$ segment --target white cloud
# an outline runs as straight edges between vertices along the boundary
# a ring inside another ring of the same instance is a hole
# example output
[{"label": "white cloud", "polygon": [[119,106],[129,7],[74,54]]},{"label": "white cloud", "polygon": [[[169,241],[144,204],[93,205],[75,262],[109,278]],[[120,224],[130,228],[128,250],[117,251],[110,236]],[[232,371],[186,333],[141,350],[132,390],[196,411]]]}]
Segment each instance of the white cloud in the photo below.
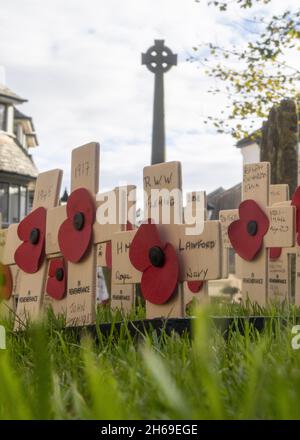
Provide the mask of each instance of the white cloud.
[{"label": "white cloud", "polygon": [[[154,77],[141,63],[141,52],[146,51],[155,38],[164,38],[173,51],[179,53],[179,64],[166,75],[165,82],[167,149],[168,159],[182,161],[185,190],[198,189],[211,190],[219,186],[227,187],[236,184],[241,178],[241,156],[230,137],[213,133],[204,125],[203,116],[220,111],[226,104],[225,95],[213,96],[206,92],[213,81],[204,76],[203,72],[184,60],[194,45],[204,41],[220,41],[224,44],[245,42],[244,32],[227,24],[243,14],[239,9],[231,9],[226,17],[215,9],[207,7],[204,0],[200,5],[192,0],[30,0],[0,0],[0,42],[1,64],[5,66],[7,85],[21,95],[29,99],[29,103],[23,106],[22,110],[33,116],[40,143],[33,155],[40,170],[59,167],[64,169],[64,185],[69,186],[70,153],[72,148],[95,139],[101,143],[101,189],[105,190],[117,185],[120,180],[142,185],[142,167],[148,165],[150,160],[153,91]],[[276,0],[270,13],[280,8],[280,1]]]}]

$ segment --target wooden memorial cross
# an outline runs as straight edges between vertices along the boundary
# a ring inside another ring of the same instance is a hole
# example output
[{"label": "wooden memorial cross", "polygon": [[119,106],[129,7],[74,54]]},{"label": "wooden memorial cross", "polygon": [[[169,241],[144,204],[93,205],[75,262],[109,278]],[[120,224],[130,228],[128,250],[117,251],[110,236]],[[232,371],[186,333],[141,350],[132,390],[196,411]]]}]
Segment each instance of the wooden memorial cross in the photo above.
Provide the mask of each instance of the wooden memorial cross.
[{"label": "wooden memorial cross", "polygon": [[238,210],[219,211],[222,228],[223,243],[225,247],[233,246],[237,254],[237,261],[241,272],[243,297],[254,301],[264,306],[268,298],[268,265],[269,261],[268,254],[268,248],[293,246],[294,240],[294,230],[295,216],[294,207],[288,206],[269,207],[270,181],[270,164],[266,162],[244,165],[242,202]]},{"label": "wooden memorial cross", "polygon": [[[144,218],[148,219],[150,215],[155,215],[159,234],[162,234],[165,228],[170,227],[170,223],[174,225],[175,215],[182,224],[181,176],[181,164],[178,162],[169,162],[146,167],[144,169]],[[134,230],[115,234],[112,243],[112,283],[123,287],[129,284],[137,284],[141,282],[142,274],[133,267],[129,259],[129,248],[137,230]],[[146,300],[146,310],[147,318],[159,316],[167,316],[174,317],[183,316],[183,301],[182,286],[175,283],[173,295],[169,300],[158,305]],[[179,190],[176,195],[178,203],[174,204],[174,198],[170,197],[170,191]],[[151,189],[164,192],[157,195],[151,198]],[[168,219],[163,218],[163,211],[165,207]],[[164,220],[168,224],[163,224]]]},{"label": "wooden memorial cross", "polygon": [[[120,285],[115,283],[111,276],[112,262],[112,242],[114,233],[135,229],[136,213],[136,187],[132,185],[117,187],[113,190],[106,193],[99,194],[97,197],[97,212],[96,221],[94,225],[94,242],[97,246],[97,277],[101,277],[97,287],[99,297],[101,294],[100,289],[102,288],[101,284],[105,275],[110,282],[110,306],[112,310],[120,310],[123,314],[127,314],[131,311],[135,304],[135,284]],[[107,223],[103,224],[100,218],[101,213],[103,217],[103,212],[107,212]],[[113,217],[109,219],[109,212],[113,213]],[[106,286],[103,286],[105,292]]]},{"label": "wooden memorial cross", "polygon": [[281,204],[282,202],[286,202],[289,201],[289,188],[288,184],[272,184],[270,185],[270,189],[269,200],[270,206]]},{"label": "wooden memorial cross", "polygon": [[[222,244],[223,254],[223,260],[222,265],[223,271],[222,269],[222,274],[223,278],[227,278],[229,273],[229,249],[233,249],[228,235],[228,228],[230,224],[234,221],[238,220],[238,209],[229,209],[227,210],[221,210],[219,213],[219,219],[221,227]],[[236,263],[235,273],[238,279],[239,277],[238,268]]]},{"label": "wooden memorial cross", "polygon": [[299,243],[300,225],[299,219],[300,211],[299,193],[300,191],[299,186],[300,188],[300,154],[298,157],[298,171],[297,175],[298,181],[298,187],[293,197],[294,199],[295,197],[295,202],[297,213],[297,228],[296,226],[297,237],[293,251],[294,251],[296,257],[295,280],[295,304],[300,307],[300,247]]},{"label": "wooden memorial cross", "polygon": [[[268,292],[270,302],[279,301],[290,300],[291,288],[291,252],[289,248],[270,248],[269,253],[269,287]],[[270,197],[269,204],[274,207],[279,206],[284,202],[289,201],[289,186],[286,184],[274,184],[270,186]]]},{"label": "wooden memorial cross", "polygon": [[296,248],[296,269],[295,295],[295,304],[296,306],[300,306],[300,247],[297,243]]},{"label": "wooden memorial cross", "polygon": [[67,310],[67,262],[64,258],[59,247],[58,236],[60,226],[67,219],[66,205],[61,205],[47,210],[46,231],[46,246],[47,268],[47,278],[44,290],[44,295],[43,310],[46,312],[50,307],[56,317],[60,315],[66,316]]},{"label": "wooden memorial cross", "polygon": [[13,224],[9,226],[7,233],[7,237],[4,254],[4,260],[5,264],[11,265],[13,271],[16,271],[15,265],[19,266],[19,273],[17,279],[15,275],[15,293],[18,297],[18,302],[16,311],[15,330],[19,330],[23,328],[26,323],[27,319],[34,320],[39,319],[43,300],[44,284],[46,276],[45,240],[46,230],[46,218],[47,210],[58,203],[62,176],[62,170],[56,169],[39,174],[36,183],[32,211],[18,224]]},{"label": "wooden memorial cross", "polygon": [[[290,259],[289,255],[294,252],[289,248],[275,248],[269,248],[269,255],[270,259],[269,264],[269,296],[270,300],[275,299],[275,297],[283,299],[286,298],[290,288]],[[221,224],[223,245],[226,253],[232,246],[228,236],[228,228],[229,224],[238,219],[238,209],[228,210],[220,211],[219,217]],[[278,205],[290,206],[290,202],[283,203],[288,199],[288,185],[284,184],[270,185],[269,205],[275,207]],[[242,271],[242,259],[236,254],[236,276],[239,278],[243,278]],[[278,255],[278,250],[281,249],[280,255]],[[250,298],[254,300],[256,298]]]},{"label": "wooden memorial cross", "polygon": [[[182,222],[181,175],[181,164],[177,162],[168,162],[144,168],[144,191],[145,219],[156,217],[156,225],[150,224],[146,221],[136,230],[114,234],[112,250],[113,259],[112,278],[116,284],[123,284],[141,283],[141,289],[146,301],[146,318],[165,317],[184,317],[183,305],[182,282],[187,281],[199,281],[221,278],[221,261],[220,226],[218,221],[203,221],[203,232],[195,232],[194,225],[187,225]],[[162,208],[167,207],[169,218]],[[156,216],[152,215],[156,209]]]},{"label": "wooden memorial cross", "polygon": [[300,306],[300,247],[296,240],[294,250],[293,248],[295,255],[295,305]]},{"label": "wooden memorial cross", "polygon": [[58,232],[58,240],[60,250],[67,262],[67,283],[66,312],[67,326],[71,326],[76,325],[81,326],[91,324],[95,322],[95,301],[96,279],[96,248],[93,244],[93,228],[96,212],[95,196],[98,191],[99,181],[99,143],[92,142],[77,148],[72,151],[71,169],[71,193],[68,199],[66,209],[67,217],[59,227]]},{"label": "wooden memorial cross", "polygon": [[[135,187],[131,186],[118,188],[108,193],[99,194],[95,197],[103,202],[94,199],[98,189],[99,159],[99,144],[91,143],[73,150],[72,155],[71,205],[69,202],[69,208],[73,213],[73,218],[67,218],[68,205],[54,208],[49,211],[47,217],[47,229],[46,250],[48,261],[48,278],[46,286],[45,307],[51,306],[55,314],[66,314],[67,320],[67,325],[86,325],[94,322],[95,318],[96,299],[98,275],[102,267],[108,267],[109,252],[107,252],[113,233],[125,229],[128,225],[128,216],[122,212],[123,225],[119,224],[119,214],[118,207],[116,222],[101,224],[97,221],[98,211],[103,203],[106,203],[105,194],[109,202],[113,195],[110,208],[111,212],[121,204],[120,195],[125,193],[128,200],[128,195],[134,193],[133,201],[127,200],[128,209],[135,211]],[[86,237],[81,238],[82,234],[80,227],[76,233],[74,223],[76,214],[82,214],[88,218],[89,210],[94,206],[94,215],[88,220],[91,234],[82,251],[82,246]],[[134,300],[134,292],[132,286],[126,286],[126,295],[127,304]],[[76,246],[73,250],[68,243],[72,242],[72,236],[74,244],[78,238],[79,251],[82,255],[78,257]],[[90,204],[90,208],[86,206],[86,198]],[[57,279],[56,274],[61,275],[61,279]],[[78,191],[83,193],[77,198]],[[79,235],[74,239],[72,234]],[[76,206],[77,212],[73,212]],[[65,222],[68,225],[62,226]]]},{"label": "wooden memorial cross", "polygon": [[[17,271],[12,270],[12,266],[7,265],[3,264],[3,255],[6,241],[7,229],[0,229],[0,317],[3,318],[10,315],[9,314],[15,311],[15,307],[16,303],[15,300],[15,296],[13,295],[14,275]],[[1,214],[0,212],[0,224],[2,223]]]},{"label": "wooden memorial cross", "polygon": [[[296,269],[295,274],[295,304],[300,306],[300,248],[299,243],[300,221],[299,223],[300,215],[299,217],[300,209],[300,187],[299,189],[300,181],[300,156],[298,156],[298,187],[293,195],[291,200],[283,201],[283,196],[281,201],[276,200],[276,205],[288,206],[292,204],[296,210],[296,226],[295,230],[296,234],[296,238],[295,244],[292,248],[286,249],[282,249],[282,254],[283,258],[287,253],[288,262],[289,264],[288,271],[288,277],[292,278],[290,263],[291,255],[294,254],[295,256]],[[289,278],[288,288],[289,286],[289,298],[291,295],[291,281]],[[286,265],[286,260],[284,260]]]},{"label": "wooden memorial cross", "polygon": [[[202,281],[196,281],[192,282],[184,281],[183,284],[183,295],[184,313],[186,313],[188,307],[192,302],[196,302],[198,304],[206,304],[209,302],[208,291],[208,282]],[[186,193],[186,206],[184,209],[184,219],[186,223],[188,215],[189,209],[193,218],[196,218],[196,214],[202,216],[202,220],[207,220],[207,204],[206,195],[205,191],[195,191]],[[201,212],[197,213],[197,208]]]},{"label": "wooden memorial cross", "polygon": [[[12,278],[12,288],[11,297],[8,301],[4,301],[4,305],[10,308],[14,314],[16,312],[18,297],[19,288],[18,287],[20,276],[21,269],[17,265],[14,260],[14,255],[15,251],[21,243],[18,237],[17,232],[18,224],[12,224],[6,229],[1,231],[3,242],[2,262],[4,266],[9,268],[9,272]],[[11,245],[9,248],[7,245],[8,240]]]},{"label": "wooden memorial cross", "polygon": [[[296,238],[295,245],[291,248],[287,250],[290,258],[293,253],[295,256],[295,304],[300,307],[300,248],[299,244],[300,240],[299,241],[300,225],[300,155],[298,155],[298,170],[297,174],[298,180],[298,186],[290,201],[282,201],[280,204],[287,206],[291,205],[295,206],[296,212],[296,226],[295,230],[296,234]],[[289,268],[289,276],[292,277],[291,268]],[[289,283],[290,289],[291,291],[291,283]]]},{"label": "wooden memorial cross", "polygon": [[[158,225],[158,231],[161,239],[165,242],[170,241],[165,236],[167,229],[172,227],[176,223],[183,223],[182,183],[182,177],[181,162],[167,162],[144,167],[143,172],[144,206],[144,219],[146,220],[153,217]],[[146,314],[147,318],[154,318],[158,316],[171,317],[180,317],[184,315],[183,304],[183,292],[182,283],[178,283],[170,299],[162,304],[156,304],[152,301],[146,300]],[[153,192],[162,192],[161,196]]]}]

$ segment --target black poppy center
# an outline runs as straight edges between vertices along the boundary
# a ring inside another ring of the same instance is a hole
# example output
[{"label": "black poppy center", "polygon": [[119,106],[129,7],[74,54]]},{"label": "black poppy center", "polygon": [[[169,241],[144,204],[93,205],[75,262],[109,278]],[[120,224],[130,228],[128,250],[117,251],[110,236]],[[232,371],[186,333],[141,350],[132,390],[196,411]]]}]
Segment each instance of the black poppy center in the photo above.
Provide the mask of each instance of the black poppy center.
[{"label": "black poppy center", "polygon": [[156,267],[161,267],[164,265],[165,259],[165,255],[162,249],[158,246],[153,246],[155,247],[150,248],[149,253],[149,258],[152,265]]},{"label": "black poppy center", "polygon": [[247,227],[247,231],[249,235],[254,236],[257,234],[258,226],[257,222],[254,220],[252,220],[248,222]]},{"label": "black poppy center", "polygon": [[64,272],[63,268],[57,268],[56,271],[55,276],[57,281],[62,281],[64,277]]},{"label": "black poppy center", "polygon": [[40,230],[37,228],[33,228],[30,233],[30,239],[29,237],[30,243],[34,245],[38,243],[40,235]]},{"label": "black poppy center", "polygon": [[75,214],[73,218],[73,225],[76,230],[79,231],[83,229],[85,220],[84,215],[83,213],[79,212]]}]

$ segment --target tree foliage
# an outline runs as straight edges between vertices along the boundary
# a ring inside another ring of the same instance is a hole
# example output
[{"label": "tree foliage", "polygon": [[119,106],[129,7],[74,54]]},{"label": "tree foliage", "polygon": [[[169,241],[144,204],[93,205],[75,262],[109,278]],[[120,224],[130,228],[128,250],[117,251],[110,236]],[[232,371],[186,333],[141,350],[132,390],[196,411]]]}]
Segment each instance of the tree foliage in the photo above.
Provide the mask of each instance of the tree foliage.
[{"label": "tree foliage", "polygon": [[[198,61],[204,66],[207,74],[216,80],[216,86],[210,89],[210,93],[217,94],[225,91],[230,103],[222,112],[220,116],[207,116],[205,123],[212,123],[219,132],[231,133],[237,139],[249,136],[249,132],[257,127],[257,120],[266,117],[272,105],[279,103],[284,98],[300,99],[300,71],[297,64],[286,60],[300,58],[300,3],[295,0],[295,8],[270,17],[260,12],[262,16],[251,15],[254,6],[266,4],[271,8],[273,0],[229,0],[227,1],[207,1],[209,5],[217,8],[224,14],[233,6],[243,9],[249,9],[250,17],[244,18],[236,23],[247,39],[245,45],[227,47],[210,42],[202,43],[193,48],[194,52],[189,61],[193,62]],[[199,3],[205,0],[194,0]],[[202,56],[207,51],[208,55]]]}]

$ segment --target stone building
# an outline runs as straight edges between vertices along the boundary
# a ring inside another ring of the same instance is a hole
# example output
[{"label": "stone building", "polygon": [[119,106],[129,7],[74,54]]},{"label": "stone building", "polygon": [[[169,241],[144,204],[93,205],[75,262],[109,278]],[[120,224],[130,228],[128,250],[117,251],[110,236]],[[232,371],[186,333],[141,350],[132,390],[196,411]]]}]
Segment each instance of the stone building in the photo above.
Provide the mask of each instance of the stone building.
[{"label": "stone building", "polygon": [[[241,201],[242,193],[241,195],[242,187],[241,182],[232,187],[227,189],[220,187],[208,194],[207,199],[208,203],[214,207],[211,214],[211,219],[215,220],[219,218],[219,211],[229,209],[237,209]],[[261,130],[257,130],[257,131],[247,138],[241,140],[236,143],[236,147],[240,150],[243,160],[243,164],[255,163],[260,161],[260,152],[261,134]]]},{"label": "stone building", "polygon": [[[214,208],[210,217],[215,220],[219,218],[219,211],[229,209],[237,209],[241,201],[242,193],[242,186],[240,182],[232,187],[227,189],[220,187],[210,193],[207,197],[208,203],[210,203]],[[242,139],[236,143],[235,147],[240,150],[243,160],[243,165],[246,164],[255,163],[260,161],[260,155],[262,134],[261,129],[251,134],[249,137]]]},{"label": "stone building", "polygon": [[[297,183],[298,151],[300,150],[299,135],[299,112],[295,100],[284,100],[279,104],[273,106],[270,112],[267,120],[263,122],[262,128],[254,132],[248,137],[237,142],[236,146],[241,152],[244,164],[256,163],[260,161],[266,161],[271,163],[271,184],[288,183],[291,195],[295,190]],[[242,196],[242,184],[240,183],[226,190],[221,187],[215,190],[207,196],[207,201],[214,207],[210,218],[219,219],[219,210],[235,209],[239,206]],[[234,262],[233,253],[231,250],[230,255],[230,272],[234,272]]]},{"label": "stone building", "polygon": [[[219,214],[220,210],[232,209],[236,209],[238,208],[242,198],[242,183],[238,183],[232,187],[227,189],[220,187],[208,194],[207,201],[213,208],[211,212],[211,219],[215,220],[219,219]],[[243,164],[259,162],[260,152],[260,130],[249,137],[241,140],[235,145],[241,152],[243,159]],[[229,255],[229,273],[235,273],[235,257],[234,251],[230,248]]]},{"label": "stone building", "polygon": [[[260,161],[266,161],[271,163],[271,184],[278,184],[285,183],[289,185],[290,195],[293,194],[297,186],[298,156],[300,148],[299,135],[299,123],[300,117],[296,101],[289,99],[284,99],[279,104],[272,106],[267,120],[263,122],[262,127],[254,132],[248,137],[237,142],[236,146],[241,152],[244,164],[256,163]],[[241,200],[241,184],[238,184],[228,189],[219,188],[208,195],[207,201],[215,207],[212,213],[212,219],[218,219],[220,209],[233,209],[238,207]]]},{"label": "stone building", "polygon": [[262,130],[260,129],[250,135],[250,136],[240,140],[236,143],[236,147],[240,150],[243,158],[243,164],[256,163],[260,161],[260,153],[262,137]]},{"label": "stone building", "polygon": [[0,210],[2,218],[2,226],[6,227],[11,223],[19,222],[30,210],[32,203],[35,183],[38,172],[35,164],[30,153],[30,149],[37,146],[38,142],[33,123],[32,118],[21,113],[16,106],[17,106],[27,101],[17,95],[5,86],[0,84]]}]

